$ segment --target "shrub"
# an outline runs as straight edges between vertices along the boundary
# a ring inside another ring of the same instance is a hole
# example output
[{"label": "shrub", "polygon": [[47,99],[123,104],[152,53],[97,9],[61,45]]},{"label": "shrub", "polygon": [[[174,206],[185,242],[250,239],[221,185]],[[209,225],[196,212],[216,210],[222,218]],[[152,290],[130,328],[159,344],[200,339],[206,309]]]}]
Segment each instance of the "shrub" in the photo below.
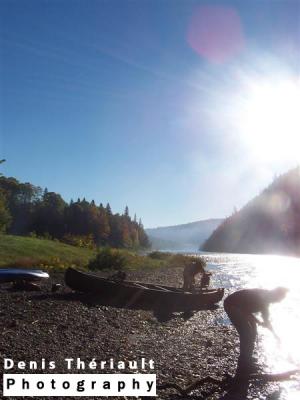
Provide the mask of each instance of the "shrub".
[{"label": "shrub", "polygon": [[29,257],[20,257],[15,260],[10,262],[6,264],[6,268],[11,268],[32,269],[41,268],[46,269],[53,268],[58,269],[62,268],[63,270],[66,266],[63,262],[59,257],[52,257],[44,259],[43,258]]},{"label": "shrub", "polygon": [[150,253],[149,252],[148,257],[149,257],[153,259],[160,260],[165,260],[169,258],[170,257],[170,253],[157,251],[154,251]]},{"label": "shrub", "polygon": [[28,233],[28,237],[33,238],[38,238],[38,236],[36,232],[34,231]]},{"label": "shrub", "polygon": [[10,262],[6,264],[6,268],[24,268],[22,269],[31,268],[36,268],[41,266],[44,262],[44,260],[33,257],[20,257],[15,260]]},{"label": "shrub", "polygon": [[96,248],[95,243],[94,237],[92,234],[86,235],[75,235],[68,233],[69,234],[65,234],[61,240],[64,243],[78,247],[83,248],[94,249]]},{"label": "shrub", "polygon": [[103,248],[105,249],[100,250],[94,259],[93,259],[89,262],[88,267],[92,270],[99,270],[108,269],[121,270],[125,268],[126,264],[126,257],[119,251],[115,249],[107,248]]}]

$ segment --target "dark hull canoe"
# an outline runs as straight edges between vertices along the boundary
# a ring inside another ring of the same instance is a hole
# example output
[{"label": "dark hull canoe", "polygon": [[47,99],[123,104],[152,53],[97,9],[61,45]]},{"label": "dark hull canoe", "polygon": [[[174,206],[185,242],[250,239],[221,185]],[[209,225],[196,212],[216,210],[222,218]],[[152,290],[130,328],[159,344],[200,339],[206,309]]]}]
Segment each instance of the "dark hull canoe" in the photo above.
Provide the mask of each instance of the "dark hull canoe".
[{"label": "dark hull canoe", "polygon": [[76,270],[70,267],[65,274],[65,282],[72,290],[95,295],[100,299],[110,298],[116,304],[121,304],[126,307],[135,306],[139,306],[142,308],[169,308],[173,310],[183,311],[188,310],[198,310],[206,308],[220,302],[224,295],[224,289],[210,289],[200,290],[192,293],[183,291],[182,289],[168,286],[129,281],[117,282],[97,276],[97,275]]},{"label": "dark hull canoe", "polygon": [[25,281],[38,281],[49,278],[49,274],[45,272],[40,270],[30,269],[26,269],[10,268],[6,269],[4,268],[0,268],[0,283],[10,282]]}]

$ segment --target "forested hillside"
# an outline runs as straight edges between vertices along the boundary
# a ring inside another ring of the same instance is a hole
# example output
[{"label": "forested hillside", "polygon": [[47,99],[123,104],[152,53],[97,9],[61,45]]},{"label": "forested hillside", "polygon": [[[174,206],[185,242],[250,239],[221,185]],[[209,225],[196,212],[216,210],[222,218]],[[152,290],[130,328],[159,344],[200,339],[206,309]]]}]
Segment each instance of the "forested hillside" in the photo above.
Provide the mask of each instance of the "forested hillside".
[{"label": "forested hillside", "polygon": [[15,235],[29,235],[57,239],[69,244],[85,247],[91,247],[108,245],[115,247],[136,248],[149,246],[149,242],[141,221],[137,222],[137,218],[131,219],[127,205],[123,214],[113,214],[110,205],[103,206],[101,203],[97,205],[94,201],[89,202],[84,199],[72,200],[67,204],[59,194],[41,188],[30,183],[21,183],[17,179],[0,176],[0,231]]},{"label": "forested hillside", "polygon": [[241,253],[251,253],[300,255],[300,168],[298,167],[282,175],[275,179],[271,185],[239,211],[228,218],[216,229],[203,246],[203,250],[210,251]]}]

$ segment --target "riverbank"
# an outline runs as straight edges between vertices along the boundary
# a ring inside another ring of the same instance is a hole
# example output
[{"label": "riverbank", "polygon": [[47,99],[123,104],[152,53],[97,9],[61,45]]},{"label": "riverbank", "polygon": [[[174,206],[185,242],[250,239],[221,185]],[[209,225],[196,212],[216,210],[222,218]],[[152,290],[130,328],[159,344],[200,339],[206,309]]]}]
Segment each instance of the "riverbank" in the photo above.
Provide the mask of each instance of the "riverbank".
[{"label": "riverbank", "polygon": [[62,270],[71,265],[83,267],[88,264],[89,260],[96,255],[96,251],[89,249],[72,246],[55,240],[50,240],[30,237],[2,234],[0,232],[0,267],[37,268],[37,267],[54,269],[60,269]]},{"label": "riverbank", "polygon": [[[236,361],[238,354],[238,337],[232,327],[223,323],[223,306],[212,310],[200,311],[188,316],[181,313],[176,313],[170,316],[156,315],[149,311],[124,309],[98,305],[89,302],[85,296],[75,294],[65,286],[57,293],[50,292],[52,283],[63,283],[63,275],[55,272],[52,276],[52,281],[44,284],[41,292],[11,292],[4,287],[0,288],[0,325],[2,329],[0,340],[1,359],[10,358],[16,361],[37,361],[39,365],[42,359],[55,361],[56,366],[55,371],[42,370],[40,365],[37,371],[11,369],[10,372],[79,373],[84,371],[67,370],[65,358],[78,358],[88,362],[93,359],[123,361],[150,359],[154,360],[158,384],[168,381],[183,385],[205,376],[221,377],[227,373],[234,374]],[[181,268],[165,268],[148,271],[128,271],[128,278],[145,281],[170,284],[178,286],[181,284]],[[158,392],[158,399],[179,399],[173,390]],[[260,395],[256,388],[252,387],[247,398],[254,399]],[[190,398],[201,399],[200,390],[195,390]],[[274,386],[267,385],[264,389],[264,394],[274,391]],[[208,399],[220,399],[220,393],[216,393]],[[110,372],[95,369],[97,373]],[[1,362],[0,372],[3,373],[3,362]],[[154,371],[145,369],[149,373]]]},{"label": "riverbank", "polygon": [[55,240],[42,239],[40,238],[1,234],[0,232],[0,268],[40,268],[50,272],[55,271],[63,271],[69,267],[78,267],[88,269],[100,270],[109,269],[122,270],[155,269],[161,267],[183,267],[185,263],[189,263],[191,259],[179,254],[153,251],[142,249],[130,249],[105,247],[92,249],[71,245]]}]

